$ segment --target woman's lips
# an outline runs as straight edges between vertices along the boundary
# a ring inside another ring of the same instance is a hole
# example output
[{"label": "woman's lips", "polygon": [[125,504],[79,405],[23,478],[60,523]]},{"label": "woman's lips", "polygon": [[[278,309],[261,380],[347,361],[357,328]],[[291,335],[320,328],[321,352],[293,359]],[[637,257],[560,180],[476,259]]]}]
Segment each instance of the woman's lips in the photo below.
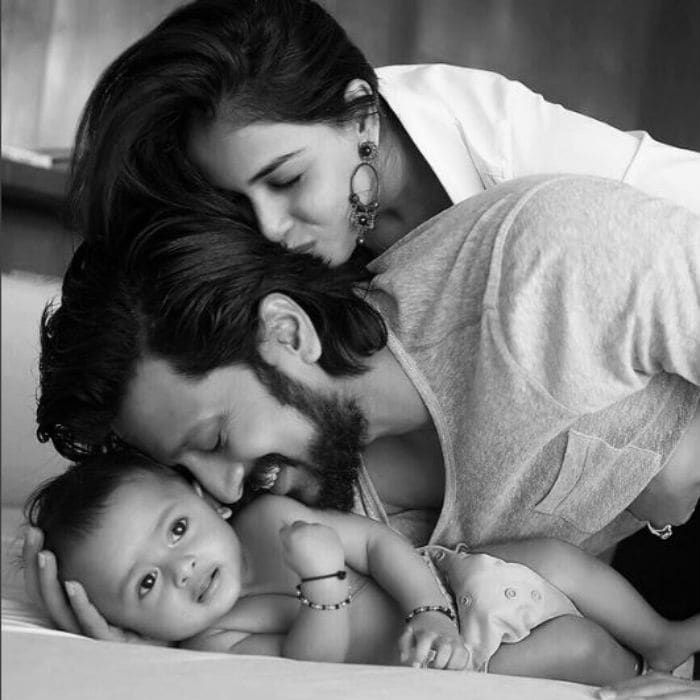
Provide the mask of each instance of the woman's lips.
[{"label": "woman's lips", "polygon": [[290,248],[291,251],[295,253],[312,253],[315,247],[315,242],[308,242]]}]

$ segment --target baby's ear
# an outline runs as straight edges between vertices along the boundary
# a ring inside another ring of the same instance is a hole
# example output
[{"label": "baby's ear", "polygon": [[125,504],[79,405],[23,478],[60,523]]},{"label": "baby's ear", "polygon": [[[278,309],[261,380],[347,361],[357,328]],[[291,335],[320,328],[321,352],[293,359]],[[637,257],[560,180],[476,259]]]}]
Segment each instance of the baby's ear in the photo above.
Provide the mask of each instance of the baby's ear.
[{"label": "baby's ear", "polygon": [[232,509],[221,504],[212,496],[203,490],[201,486],[197,481],[193,480],[192,483],[193,488],[196,494],[210,504],[217,514],[221,516],[224,520],[228,520],[232,514]]},{"label": "baby's ear", "polygon": [[219,505],[216,509],[217,514],[221,516],[224,520],[228,520],[232,514],[232,510],[229,506]]}]

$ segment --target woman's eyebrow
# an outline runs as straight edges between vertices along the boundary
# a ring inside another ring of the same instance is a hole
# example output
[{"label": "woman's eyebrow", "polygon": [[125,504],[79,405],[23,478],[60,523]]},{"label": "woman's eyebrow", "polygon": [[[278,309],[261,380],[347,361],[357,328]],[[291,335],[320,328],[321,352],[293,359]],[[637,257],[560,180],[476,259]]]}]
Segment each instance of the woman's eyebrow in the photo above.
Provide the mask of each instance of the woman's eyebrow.
[{"label": "woman's eyebrow", "polygon": [[252,177],[248,180],[248,185],[251,185],[273,172],[275,170],[286,161],[300,153],[302,149],[298,149],[298,150],[285,154],[279,156],[265,166]]}]

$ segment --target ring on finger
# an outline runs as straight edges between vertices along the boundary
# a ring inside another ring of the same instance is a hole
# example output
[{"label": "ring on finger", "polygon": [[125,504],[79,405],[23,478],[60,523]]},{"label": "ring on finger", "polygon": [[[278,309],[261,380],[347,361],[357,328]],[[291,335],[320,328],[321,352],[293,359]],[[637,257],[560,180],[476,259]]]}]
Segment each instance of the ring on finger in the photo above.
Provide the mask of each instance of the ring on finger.
[{"label": "ring on finger", "polygon": [[437,655],[437,651],[434,649],[430,649],[427,655],[423,665],[424,667],[428,667],[431,663],[432,664],[435,659]]}]

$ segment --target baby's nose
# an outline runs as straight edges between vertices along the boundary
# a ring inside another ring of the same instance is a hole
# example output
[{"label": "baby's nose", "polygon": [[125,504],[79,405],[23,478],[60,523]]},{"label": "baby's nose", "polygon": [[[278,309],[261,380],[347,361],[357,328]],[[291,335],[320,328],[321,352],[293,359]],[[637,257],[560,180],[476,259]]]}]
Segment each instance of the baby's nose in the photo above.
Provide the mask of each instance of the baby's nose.
[{"label": "baby's nose", "polygon": [[194,555],[187,555],[175,563],[174,570],[174,577],[176,585],[179,587],[185,586],[196,569],[196,561]]}]

